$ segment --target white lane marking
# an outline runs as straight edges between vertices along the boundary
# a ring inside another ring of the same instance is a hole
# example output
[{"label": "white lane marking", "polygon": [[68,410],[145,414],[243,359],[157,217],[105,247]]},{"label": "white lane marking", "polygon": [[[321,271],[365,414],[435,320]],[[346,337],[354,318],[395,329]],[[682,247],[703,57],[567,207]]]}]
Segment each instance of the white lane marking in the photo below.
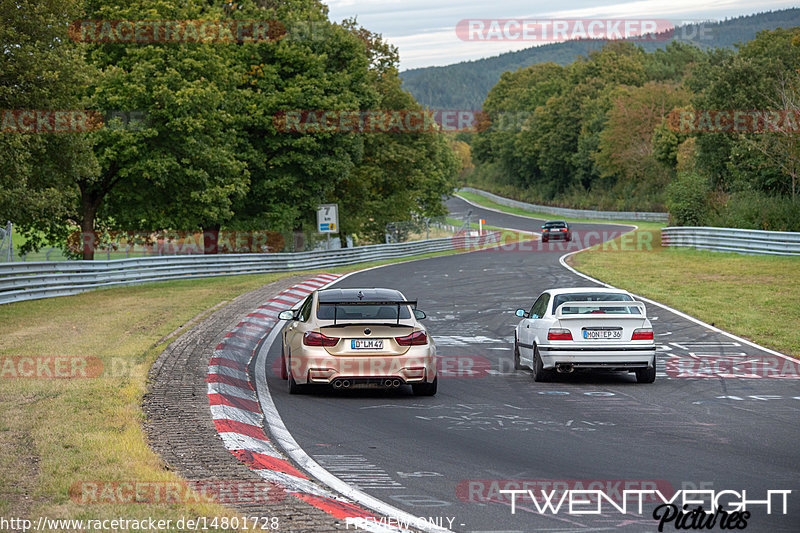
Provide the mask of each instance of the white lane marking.
[{"label": "white lane marking", "polygon": [[218,394],[230,397],[235,397],[252,401],[258,401],[254,391],[250,389],[245,389],[236,386],[223,383],[213,382],[208,383],[207,392],[209,394]]},{"label": "white lane marking", "polygon": [[210,365],[208,368],[208,374],[212,374],[223,375],[244,381],[248,381],[247,373],[242,371],[225,366],[219,365]]},{"label": "white lane marking", "polygon": [[271,326],[275,324],[277,320],[273,318],[266,318],[251,316],[246,316],[242,321],[243,324],[257,327],[263,329]]},{"label": "white lane marking", "polygon": [[212,414],[212,418],[216,420],[223,419],[231,420],[258,427],[261,427],[261,415],[254,412],[225,405],[211,405],[210,408]]},{"label": "white lane marking", "polygon": [[733,347],[741,347],[742,345],[737,342],[725,342],[721,341],[711,342],[703,342],[681,341],[679,342],[671,342],[670,344],[680,349],[686,350],[688,351],[695,347],[700,347],[705,349]]},{"label": "white lane marking", "polygon": [[334,494],[316,484],[312,481],[269,469],[259,469],[254,471],[261,477],[268,481],[280,484],[285,488],[287,492],[297,492],[308,493],[328,498],[335,498]]},{"label": "white lane marking", "polygon": [[271,444],[266,441],[254,438],[234,431],[228,432],[218,432],[226,449],[231,451],[244,450],[283,459],[283,456],[274,449]]},{"label": "white lane marking", "polygon": [[[304,470],[323,484],[347,498],[379,514],[417,525],[417,529],[433,533],[450,533],[450,531],[433,525],[417,524],[417,517],[382,501],[349,485],[326,470],[315,461],[300,447],[284,424],[271,397],[266,377],[266,359],[270,348],[283,328],[277,327],[270,332],[258,352],[255,368],[257,393],[270,434],[286,454]],[[376,532],[397,531],[382,526],[376,522],[368,521],[360,526]],[[346,276],[342,276],[335,281],[340,281]]]},{"label": "white lane marking", "polygon": [[[641,300],[671,312],[680,317],[739,342],[758,349],[775,356],[781,357],[790,361],[796,361],[798,360],[789,356],[762,346],[733,334],[720,329],[678,310],[666,305],[634,293],[630,294]],[[566,263],[566,258],[584,250],[579,250],[565,254],[559,258],[560,264],[569,271],[585,279],[609,288],[618,288],[577,271]]]},{"label": "white lane marking", "polygon": [[437,345],[446,346],[465,346],[471,344],[504,343],[502,344],[510,343],[510,341],[506,339],[499,339],[482,336],[444,336],[436,335],[434,339]]},{"label": "white lane marking", "polygon": [[320,455],[314,454],[314,458],[324,468],[343,480],[360,489],[406,489],[403,485],[393,479],[388,472],[369,462],[366,457],[359,455]]}]

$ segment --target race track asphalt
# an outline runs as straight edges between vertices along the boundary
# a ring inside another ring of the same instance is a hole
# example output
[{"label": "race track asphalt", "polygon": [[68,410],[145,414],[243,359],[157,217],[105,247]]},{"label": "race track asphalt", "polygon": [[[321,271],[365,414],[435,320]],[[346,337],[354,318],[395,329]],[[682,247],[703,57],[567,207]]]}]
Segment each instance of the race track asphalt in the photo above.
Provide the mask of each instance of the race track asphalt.
[{"label": "race track asphalt", "polygon": [[[680,372],[665,372],[666,361],[690,366],[711,361],[782,360],[648,303],[659,348],[658,375],[655,384],[637,384],[633,375],[620,373],[562,375],[553,383],[534,383],[528,370],[513,371],[511,356],[516,307],[529,308],[537,295],[546,288],[593,285],[558,264],[563,251],[539,251],[532,245],[517,245],[493,250],[438,257],[369,270],[345,278],[336,287],[394,287],[416,300],[429,317],[426,323],[446,364],[436,397],[414,397],[408,389],[392,392],[366,390],[341,392],[317,386],[304,395],[287,395],[285,382],[269,371],[268,384],[281,418],[305,452],[336,476],[384,501],[417,516],[437,518],[455,531],[657,531],[658,523],[651,515],[655,504],[646,502],[643,515],[630,514],[636,506],[629,500],[625,515],[606,502],[601,514],[538,513],[529,497],[519,496],[513,515],[509,497],[496,492],[502,488],[530,488],[536,491],[562,487],[613,490],[658,488],[664,491],[696,489],[746,491],[747,500],[764,500],[770,490],[791,490],[786,515],[778,497],[769,516],[761,505],[752,505],[747,531],[800,531],[800,380],[732,377],[680,377]],[[454,197],[447,203],[453,213],[485,218],[488,225],[538,232],[541,221],[480,209]],[[609,239],[630,228],[603,224],[573,224],[577,233],[595,232]],[[269,352],[269,368],[280,353],[276,342]],[[737,497],[730,495],[719,500],[728,510]],[[676,530],[672,522],[663,531]]]}]

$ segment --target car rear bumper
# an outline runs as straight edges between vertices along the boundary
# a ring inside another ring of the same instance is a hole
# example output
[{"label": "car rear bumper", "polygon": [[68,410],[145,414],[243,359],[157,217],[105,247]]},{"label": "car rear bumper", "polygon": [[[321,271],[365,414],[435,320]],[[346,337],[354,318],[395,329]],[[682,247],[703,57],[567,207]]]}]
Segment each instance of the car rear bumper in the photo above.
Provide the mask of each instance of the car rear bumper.
[{"label": "car rear bumper", "polygon": [[555,347],[539,346],[538,350],[545,369],[551,369],[559,365],[571,365],[575,368],[608,369],[625,369],[648,368],[653,366],[656,350],[655,346],[613,347],[607,347],[577,348],[561,346]]},{"label": "car rear bumper", "polygon": [[389,379],[398,379],[404,384],[432,382],[437,374],[435,355],[410,353],[405,355],[389,356],[329,356],[307,355],[300,357],[292,357],[291,361],[293,374],[297,383],[332,384],[337,380],[348,379],[351,383],[377,386]]}]

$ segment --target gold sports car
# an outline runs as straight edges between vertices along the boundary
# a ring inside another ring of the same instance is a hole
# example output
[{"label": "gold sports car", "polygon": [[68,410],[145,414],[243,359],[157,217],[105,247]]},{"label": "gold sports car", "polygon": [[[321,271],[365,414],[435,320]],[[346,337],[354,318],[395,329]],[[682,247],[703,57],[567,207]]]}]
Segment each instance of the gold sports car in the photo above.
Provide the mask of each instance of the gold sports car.
[{"label": "gold sports car", "polygon": [[298,309],[283,311],[278,318],[289,322],[282,333],[281,378],[288,380],[289,394],[297,394],[306,384],[329,384],[335,389],[370,388],[397,388],[410,384],[415,395],[430,396],[436,395],[438,380],[435,343],[419,320],[425,319],[425,313],[416,309],[417,301],[409,301],[397,290],[381,288],[326,289],[312,292]]}]

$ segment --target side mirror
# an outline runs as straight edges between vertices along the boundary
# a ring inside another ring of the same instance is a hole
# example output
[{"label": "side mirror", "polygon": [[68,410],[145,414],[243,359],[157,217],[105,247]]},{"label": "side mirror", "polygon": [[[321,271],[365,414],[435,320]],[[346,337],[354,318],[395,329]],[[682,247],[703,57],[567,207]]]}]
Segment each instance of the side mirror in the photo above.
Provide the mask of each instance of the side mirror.
[{"label": "side mirror", "polygon": [[417,309],[414,309],[414,315],[417,320],[421,320],[426,318],[426,314],[422,311]]},{"label": "side mirror", "polygon": [[529,315],[528,314],[524,309],[517,309],[515,313],[515,316],[523,318],[528,318]]},{"label": "side mirror", "polygon": [[294,311],[290,310],[285,310],[287,311],[282,311],[277,317],[281,320],[294,320],[295,318]]}]

